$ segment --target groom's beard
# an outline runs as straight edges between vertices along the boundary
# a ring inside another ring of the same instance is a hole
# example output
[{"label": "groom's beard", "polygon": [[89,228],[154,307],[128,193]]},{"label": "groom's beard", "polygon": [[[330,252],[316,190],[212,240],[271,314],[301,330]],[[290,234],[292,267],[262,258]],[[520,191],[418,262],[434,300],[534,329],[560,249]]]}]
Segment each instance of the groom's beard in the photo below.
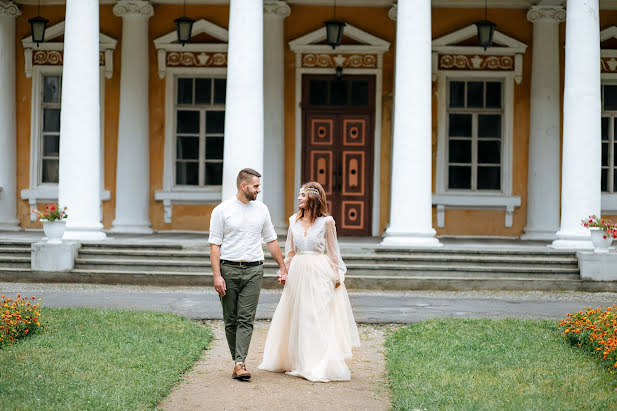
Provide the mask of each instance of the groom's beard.
[{"label": "groom's beard", "polygon": [[249,191],[245,192],[243,192],[243,193],[245,197],[248,201],[255,201],[257,197],[258,193],[256,192],[252,193]]}]

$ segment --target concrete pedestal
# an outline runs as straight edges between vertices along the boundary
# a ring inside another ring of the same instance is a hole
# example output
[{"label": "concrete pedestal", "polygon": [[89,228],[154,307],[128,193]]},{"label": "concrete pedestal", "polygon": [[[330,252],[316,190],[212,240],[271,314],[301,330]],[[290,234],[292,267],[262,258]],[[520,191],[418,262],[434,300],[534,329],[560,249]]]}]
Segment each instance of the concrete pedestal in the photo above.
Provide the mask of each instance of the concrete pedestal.
[{"label": "concrete pedestal", "polygon": [[31,257],[31,270],[36,271],[62,272],[72,270],[74,266],[74,262],[77,256],[80,244],[76,242],[68,242],[66,241],[59,244],[53,244],[46,242],[38,242],[32,244]]},{"label": "concrete pedestal", "polygon": [[579,261],[580,275],[582,280],[603,281],[617,281],[617,253],[612,252],[606,253],[597,253],[585,251],[577,251],[577,257]]}]

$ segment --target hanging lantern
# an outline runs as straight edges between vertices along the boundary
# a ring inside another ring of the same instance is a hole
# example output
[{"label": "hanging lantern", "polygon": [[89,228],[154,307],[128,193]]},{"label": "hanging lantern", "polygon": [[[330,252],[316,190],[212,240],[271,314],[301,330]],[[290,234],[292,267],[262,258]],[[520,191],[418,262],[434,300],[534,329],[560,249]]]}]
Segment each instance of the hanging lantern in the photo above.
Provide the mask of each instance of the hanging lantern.
[{"label": "hanging lantern", "polygon": [[38,13],[37,17],[32,18],[28,20],[31,26],[31,30],[33,42],[37,43],[37,48],[40,42],[44,42],[44,37],[46,25],[50,21],[40,16],[40,0],[38,2]]},{"label": "hanging lantern", "polygon": [[493,38],[494,32],[496,25],[488,20],[483,20],[475,23],[477,30],[477,34],[480,46],[485,50],[492,45]]},{"label": "hanging lantern", "polygon": [[344,28],[346,24],[342,21],[334,19],[323,22],[326,28],[326,36],[327,44],[331,46],[334,49],[341,44],[342,37]]},{"label": "hanging lantern", "polygon": [[38,16],[28,20],[31,26],[31,29],[33,42],[37,43],[37,47],[41,42],[44,42],[44,37],[46,26],[49,21],[42,17]]},{"label": "hanging lantern", "polygon": [[184,44],[190,41],[193,23],[194,23],[194,20],[185,16],[180,17],[174,20],[177,30],[177,34],[178,42],[184,46]]},{"label": "hanging lantern", "polygon": [[485,0],[484,19],[475,23],[477,30],[477,35],[480,46],[485,50],[492,45],[494,31],[496,26],[496,24],[492,22],[487,19],[487,4],[488,0]]}]

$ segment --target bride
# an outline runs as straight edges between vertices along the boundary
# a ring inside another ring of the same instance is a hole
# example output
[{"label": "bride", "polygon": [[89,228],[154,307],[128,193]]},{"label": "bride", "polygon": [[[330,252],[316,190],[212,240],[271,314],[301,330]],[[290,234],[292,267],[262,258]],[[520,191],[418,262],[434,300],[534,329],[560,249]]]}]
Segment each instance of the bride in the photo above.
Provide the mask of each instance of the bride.
[{"label": "bride", "polygon": [[285,249],[286,253],[285,262],[289,274],[280,278],[285,284],[282,295],[273,317],[264,348],[264,356],[259,368],[267,371],[283,372],[315,382],[342,381],[350,379],[350,372],[345,360],[351,359],[352,348],[360,345],[358,333],[344,282],[346,267],[341,258],[334,219],[328,214],[325,191],[319,183],[310,182],[303,185],[298,198],[298,212],[290,217]]}]

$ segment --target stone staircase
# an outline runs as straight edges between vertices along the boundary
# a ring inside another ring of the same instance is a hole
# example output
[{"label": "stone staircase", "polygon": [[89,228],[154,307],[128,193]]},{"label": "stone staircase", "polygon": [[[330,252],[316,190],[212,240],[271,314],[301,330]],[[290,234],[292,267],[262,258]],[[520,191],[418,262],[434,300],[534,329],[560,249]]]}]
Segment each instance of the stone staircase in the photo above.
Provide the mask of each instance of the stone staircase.
[{"label": "stone staircase", "polygon": [[[401,290],[554,290],[617,291],[617,282],[593,282],[580,280],[577,258],[574,252],[557,251],[542,247],[483,249],[479,247],[470,248],[448,247],[437,249],[387,249],[374,246],[342,245],[342,254],[347,265],[346,286],[352,289]],[[72,272],[62,273],[43,273],[30,271],[30,244],[26,242],[0,242],[0,281],[37,281],[175,286],[180,285],[210,286],[212,281],[208,251],[203,244],[198,247],[187,248],[180,244],[137,243],[127,244],[109,242],[82,244]],[[276,288],[276,265],[266,252],[264,288]]]}]

